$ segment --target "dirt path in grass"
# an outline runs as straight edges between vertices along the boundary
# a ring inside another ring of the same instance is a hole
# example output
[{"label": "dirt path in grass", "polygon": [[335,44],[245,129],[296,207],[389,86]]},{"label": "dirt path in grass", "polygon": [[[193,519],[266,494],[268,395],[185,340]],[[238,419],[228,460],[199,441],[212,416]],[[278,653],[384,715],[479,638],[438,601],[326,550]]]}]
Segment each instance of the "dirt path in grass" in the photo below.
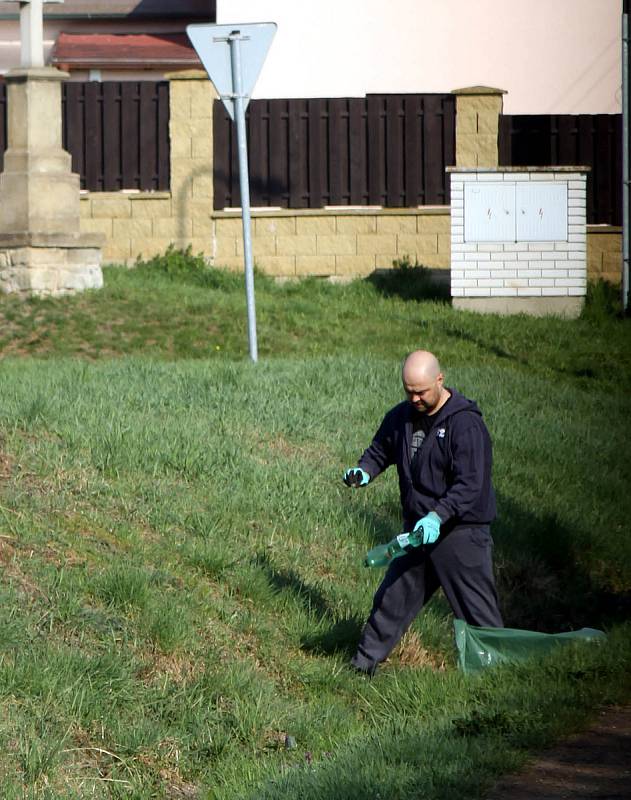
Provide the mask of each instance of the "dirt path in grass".
[{"label": "dirt path in grass", "polygon": [[551,749],[543,753],[524,771],[503,779],[495,785],[487,800],[586,800],[631,800],[631,706],[619,706],[601,710],[587,730],[566,739]]}]

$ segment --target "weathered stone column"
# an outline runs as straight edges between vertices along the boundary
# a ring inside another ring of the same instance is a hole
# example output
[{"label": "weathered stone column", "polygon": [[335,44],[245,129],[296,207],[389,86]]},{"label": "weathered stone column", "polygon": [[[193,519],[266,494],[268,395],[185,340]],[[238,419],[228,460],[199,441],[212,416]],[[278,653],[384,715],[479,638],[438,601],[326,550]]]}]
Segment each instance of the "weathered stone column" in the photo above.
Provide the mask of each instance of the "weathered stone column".
[{"label": "weathered stone column", "polygon": [[53,68],[33,67],[13,70],[6,75],[8,103],[8,148],[5,154],[4,171],[0,176],[0,291],[47,295],[102,287],[101,252],[102,237],[97,235],[80,235],[79,176],[71,171],[71,157],[62,147],[61,106],[61,84],[69,75]]},{"label": "weathered stone column", "polygon": [[498,167],[498,142],[499,118],[502,112],[504,90],[481,86],[476,86],[454,90],[452,94],[456,95],[456,167]]}]

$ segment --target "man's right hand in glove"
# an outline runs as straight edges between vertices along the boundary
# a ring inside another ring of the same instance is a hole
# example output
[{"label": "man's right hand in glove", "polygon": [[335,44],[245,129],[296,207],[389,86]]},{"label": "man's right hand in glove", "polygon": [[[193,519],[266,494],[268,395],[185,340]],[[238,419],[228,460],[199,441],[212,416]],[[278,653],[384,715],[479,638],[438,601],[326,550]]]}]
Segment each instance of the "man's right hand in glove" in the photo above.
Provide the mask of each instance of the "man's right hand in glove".
[{"label": "man's right hand in glove", "polygon": [[343,480],[346,485],[353,488],[363,487],[369,483],[370,479],[370,475],[362,469],[358,467],[354,467],[346,470],[343,476]]}]

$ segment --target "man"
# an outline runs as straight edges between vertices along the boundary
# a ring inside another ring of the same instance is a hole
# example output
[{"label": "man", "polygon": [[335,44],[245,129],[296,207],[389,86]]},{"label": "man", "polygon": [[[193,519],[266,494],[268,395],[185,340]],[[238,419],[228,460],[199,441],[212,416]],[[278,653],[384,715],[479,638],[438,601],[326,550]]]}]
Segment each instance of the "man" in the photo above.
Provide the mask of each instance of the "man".
[{"label": "man", "polygon": [[374,598],[372,610],[351,663],[358,670],[372,675],[398,642],[414,618],[440,585],[456,617],[476,626],[502,627],[493,574],[490,524],[496,513],[495,497],[491,481],[492,452],[490,438],[477,405],[453,389],[445,387],[443,374],[435,356],[427,351],[414,351],[405,359],[402,370],[402,380],[407,399],[388,412],[372,442],[355,467],[344,472],[344,482],[355,489],[366,485],[393,463],[397,467],[405,531],[422,531],[422,545],[393,560]]}]

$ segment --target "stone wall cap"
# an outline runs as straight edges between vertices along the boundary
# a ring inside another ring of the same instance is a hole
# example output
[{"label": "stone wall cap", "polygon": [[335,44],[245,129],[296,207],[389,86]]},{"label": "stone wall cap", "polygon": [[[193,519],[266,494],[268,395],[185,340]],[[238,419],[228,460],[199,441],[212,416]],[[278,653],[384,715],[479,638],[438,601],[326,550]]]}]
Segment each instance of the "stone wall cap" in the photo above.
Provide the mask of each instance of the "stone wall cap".
[{"label": "stone wall cap", "polygon": [[[111,193],[119,197],[121,196],[134,202],[158,201],[172,198],[172,193],[169,191],[144,191],[131,191],[127,192],[123,191]],[[94,192],[91,195],[95,197],[104,193]]]},{"label": "stone wall cap", "polygon": [[478,86],[465,87],[452,90],[450,94],[459,95],[500,95],[507,94],[509,91],[498,88],[478,85]]},{"label": "stone wall cap", "polygon": [[592,167],[585,165],[564,165],[562,166],[509,166],[487,167],[464,167],[450,166],[446,167],[446,173],[563,173],[590,172]]},{"label": "stone wall cap", "polygon": [[76,234],[50,234],[23,232],[15,233],[0,233],[0,248],[26,247],[45,248],[62,248],[75,249],[92,248],[101,249],[105,243],[106,237],[100,233]]},{"label": "stone wall cap", "polygon": [[4,77],[7,82],[25,82],[29,80],[40,81],[49,81],[58,82],[67,80],[70,76],[68,72],[52,67],[34,67],[30,68],[17,68],[9,70]]},{"label": "stone wall cap", "polygon": [[[326,217],[349,216],[408,216],[431,215],[450,215],[450,205],[442,206],[425,206],[413,208],[391,208],[373,207],[297,209],[278,208],[274,209],[260,208],[251,209],[251,216],[259,218],[272,217]],[[209,211],[209,216],[214,219],[241,218],[241,209],[236,209]]]},{"label": "stone wall cap", "polygon": [[606,234],[604,235],[620,234],[624,232],[622,226],[610,225],[606,223],[594,223],[587,225],[587,232],[591,234]]},{"label": "stone wall cap", "polygon": [[108,200],[117,199],[135,201],[146,201],[172,199],[172,192],[163,190],[131,190],[101,191],[93,191],[82,189],[80,191],[80,200],[86,202],[92,199],[97,198]]},{"label": "stone wall cap", "polygon": [[187,70],[179,70],[165,73],[165,80],[171,81],[182,80],[210,80],[205,70],[197,69],[189,69]]}]

